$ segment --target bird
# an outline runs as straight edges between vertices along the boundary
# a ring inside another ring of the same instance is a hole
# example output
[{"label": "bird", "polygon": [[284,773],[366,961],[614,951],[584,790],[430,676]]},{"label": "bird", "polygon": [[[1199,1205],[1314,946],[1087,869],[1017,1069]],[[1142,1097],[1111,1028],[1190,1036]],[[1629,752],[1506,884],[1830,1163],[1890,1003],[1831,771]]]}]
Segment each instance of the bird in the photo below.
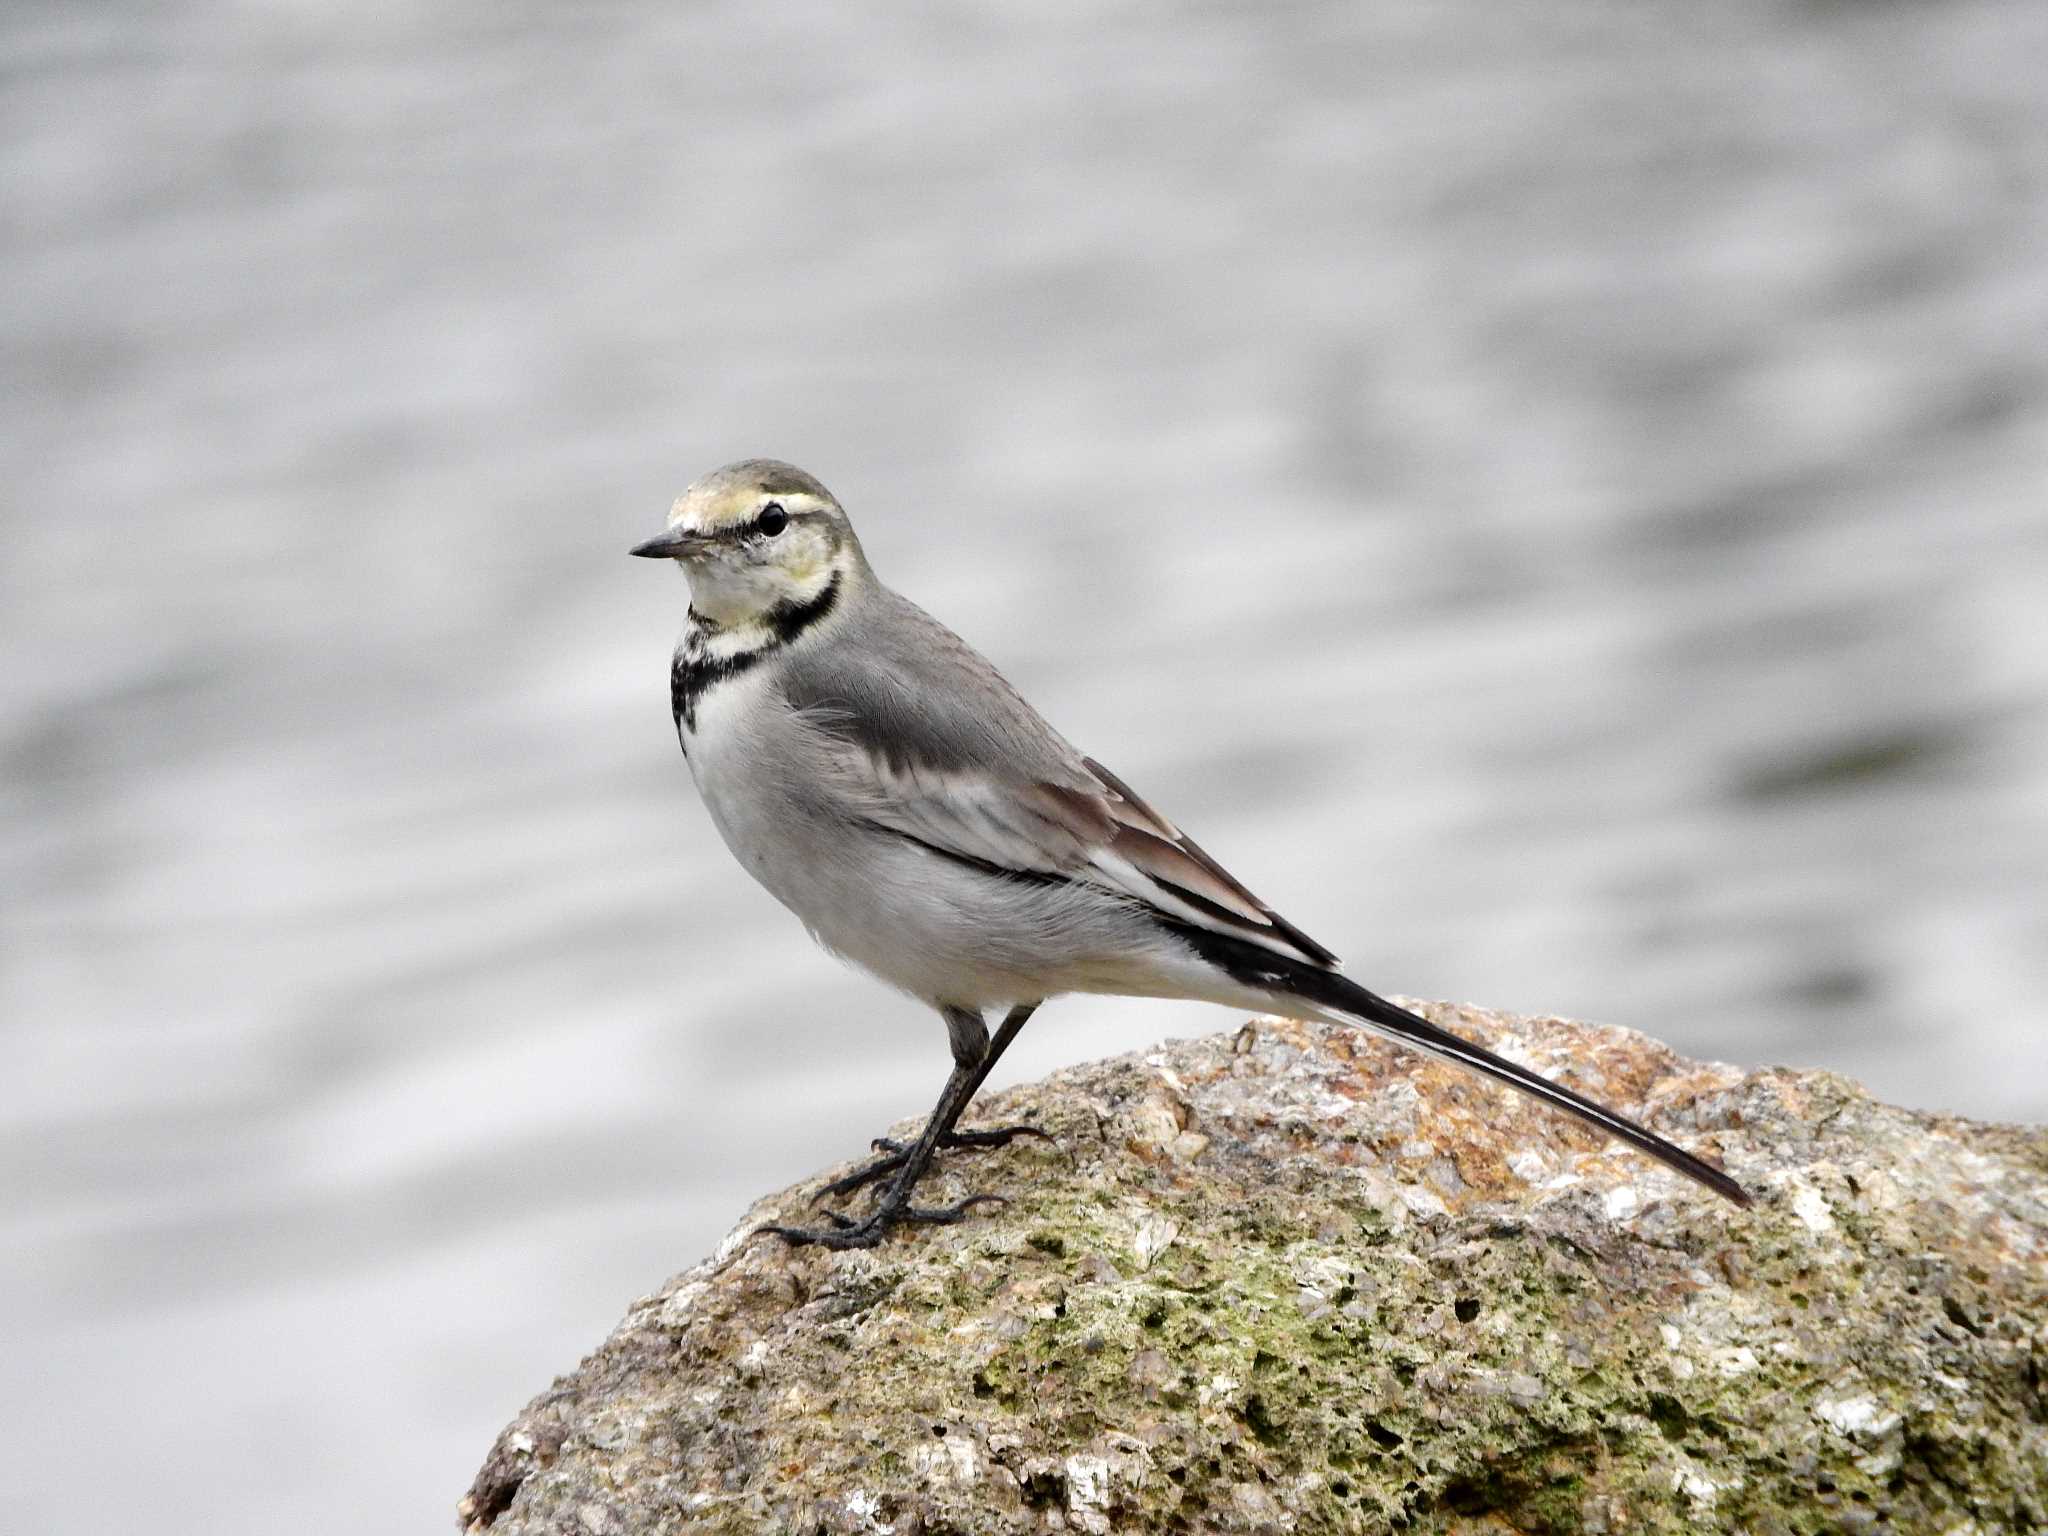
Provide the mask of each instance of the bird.
[{"label": "bird", "polygon": [[1751,1197],[1730,1175],[1620,1114],[1375,994],[1342,974],[1336,955],[1268,905],[1106,766],[1067,743],[976,649],[876,576],[842,504],[815,476],[780,460],[757,458],[728,464],[694,480],[673,504],[664,530],[629,553],[677,563],[687,579],[691,602],[671,664],[671,711],[688,768],[713,823],[737,861],[828,950],[935,1009],[945,1023],[953,1064],[937,1103],[914,1142],[876,1141],[878,1158],[824,1188],[819,1202],[887,1181],[863,1218],[827,1209],[824,1227],[772,1224],[756,1229],[795,1245],[864,1249],[901,1224],[952,1224],[999,1196],[978,1194],[946,1207],[917,1206],[912,1193],[940,1149],[999,1147],[1036,1127],[960,1128],[961,1114],[1033,1012],[1053,996],[1084,993],[1187,999],[1362,1028],[1503,1083],[1573,1116],[1743,1207]]}]

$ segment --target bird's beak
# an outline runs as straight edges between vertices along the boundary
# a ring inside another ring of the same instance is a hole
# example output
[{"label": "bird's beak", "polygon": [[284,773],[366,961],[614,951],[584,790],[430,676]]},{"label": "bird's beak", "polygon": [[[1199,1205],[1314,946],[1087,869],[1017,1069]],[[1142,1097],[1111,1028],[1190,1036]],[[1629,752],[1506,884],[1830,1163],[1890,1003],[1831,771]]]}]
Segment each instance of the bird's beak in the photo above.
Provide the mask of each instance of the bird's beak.
[{"label": "bird's beak", "polygon": [[632,548],[629,553],[634,556],[649,558],[689,558],[705,551],[712,541],[699,534],[678,528],[668,530]]}]

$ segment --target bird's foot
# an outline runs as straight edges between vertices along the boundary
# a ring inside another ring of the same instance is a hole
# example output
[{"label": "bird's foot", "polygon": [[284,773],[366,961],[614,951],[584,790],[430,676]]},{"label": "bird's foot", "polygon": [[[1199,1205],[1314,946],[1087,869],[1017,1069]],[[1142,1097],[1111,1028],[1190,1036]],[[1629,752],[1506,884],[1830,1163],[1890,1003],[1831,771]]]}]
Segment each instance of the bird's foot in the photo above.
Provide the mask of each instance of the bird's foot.
[{"label": "bird's foot", "polygon": [[951,1225],[960,1223],[978,1205],[1007,1203],[1004,1196],[979,1193],[947,1207],[923,1208],[904,1204],[892,1210],[886,1204],[859,1223],[830,1209],[822,1213],[832,1226],[814,1229],[770,1224],[756,1229],[752,1236],[775,1235],[793,1247],[816,1245],[838,1250],[874,1247],[891,1228],[899,1224]]},{"label": "bird's foot", "polygon": [[[816,1199],[821,1201],[853,1192],[900,1169],[909,1154],[909,1145],[882,1136],[871,1143],[874,1151],[884,1154],[821,1189]],[[1035,1136],[1050,1142],[1054,1140],[1050,1133],[1036,1126],[1017,1124],[984,1129],[947,1132],[937,1143],[940,1149],[988,1149],[1004,1147],[1020,1135]]]}]

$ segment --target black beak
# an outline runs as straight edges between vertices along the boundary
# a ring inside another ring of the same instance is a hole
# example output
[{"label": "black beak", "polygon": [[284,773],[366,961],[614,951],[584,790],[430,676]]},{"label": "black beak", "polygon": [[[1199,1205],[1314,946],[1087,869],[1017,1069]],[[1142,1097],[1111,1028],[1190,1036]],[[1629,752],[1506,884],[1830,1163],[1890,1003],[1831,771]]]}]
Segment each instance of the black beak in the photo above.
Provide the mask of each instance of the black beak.
[{"label": "black beak", "polygon": [[679,529],[670,529],[632,548],[629,553],[634,556],[649,558],[687,558],[708,548],[711,541],[698,534]]}]

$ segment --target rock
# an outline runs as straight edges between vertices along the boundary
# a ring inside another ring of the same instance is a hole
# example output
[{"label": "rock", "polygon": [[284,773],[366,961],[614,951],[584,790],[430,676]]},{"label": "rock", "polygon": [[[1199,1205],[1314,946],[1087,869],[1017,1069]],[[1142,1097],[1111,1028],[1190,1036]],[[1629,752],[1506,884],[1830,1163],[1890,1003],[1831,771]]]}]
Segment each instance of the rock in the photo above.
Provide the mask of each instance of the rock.
[{"label": "rock", "polygon": [[634,1305],[614,1335],[501,1434],[461,1510],[469,1530],[503,1536],[665,1532],[974,1533],[1058,1531],[1998,1532],[2048,1525],[2048,1133],[1893,1109],[1833,1074],[1696,1064],[1626,1030],[1435,1005],[1429,1015],[1719,1158],[1759,1196],[1745,1213],[1529,1101],[1349,1029],[1277,1021],[1077,1068],[994,1097],[979,1118],[1034,1121],[1059,1139],[948,1157],[927,1193],[933,1204],[985,1188],[1011,1199],[958,1227],[907,1229],[873,1251],[835,1254],[747,1236],[762,1221],[806,1217],[815,1182],[763,1200],[710,1258]]}]

